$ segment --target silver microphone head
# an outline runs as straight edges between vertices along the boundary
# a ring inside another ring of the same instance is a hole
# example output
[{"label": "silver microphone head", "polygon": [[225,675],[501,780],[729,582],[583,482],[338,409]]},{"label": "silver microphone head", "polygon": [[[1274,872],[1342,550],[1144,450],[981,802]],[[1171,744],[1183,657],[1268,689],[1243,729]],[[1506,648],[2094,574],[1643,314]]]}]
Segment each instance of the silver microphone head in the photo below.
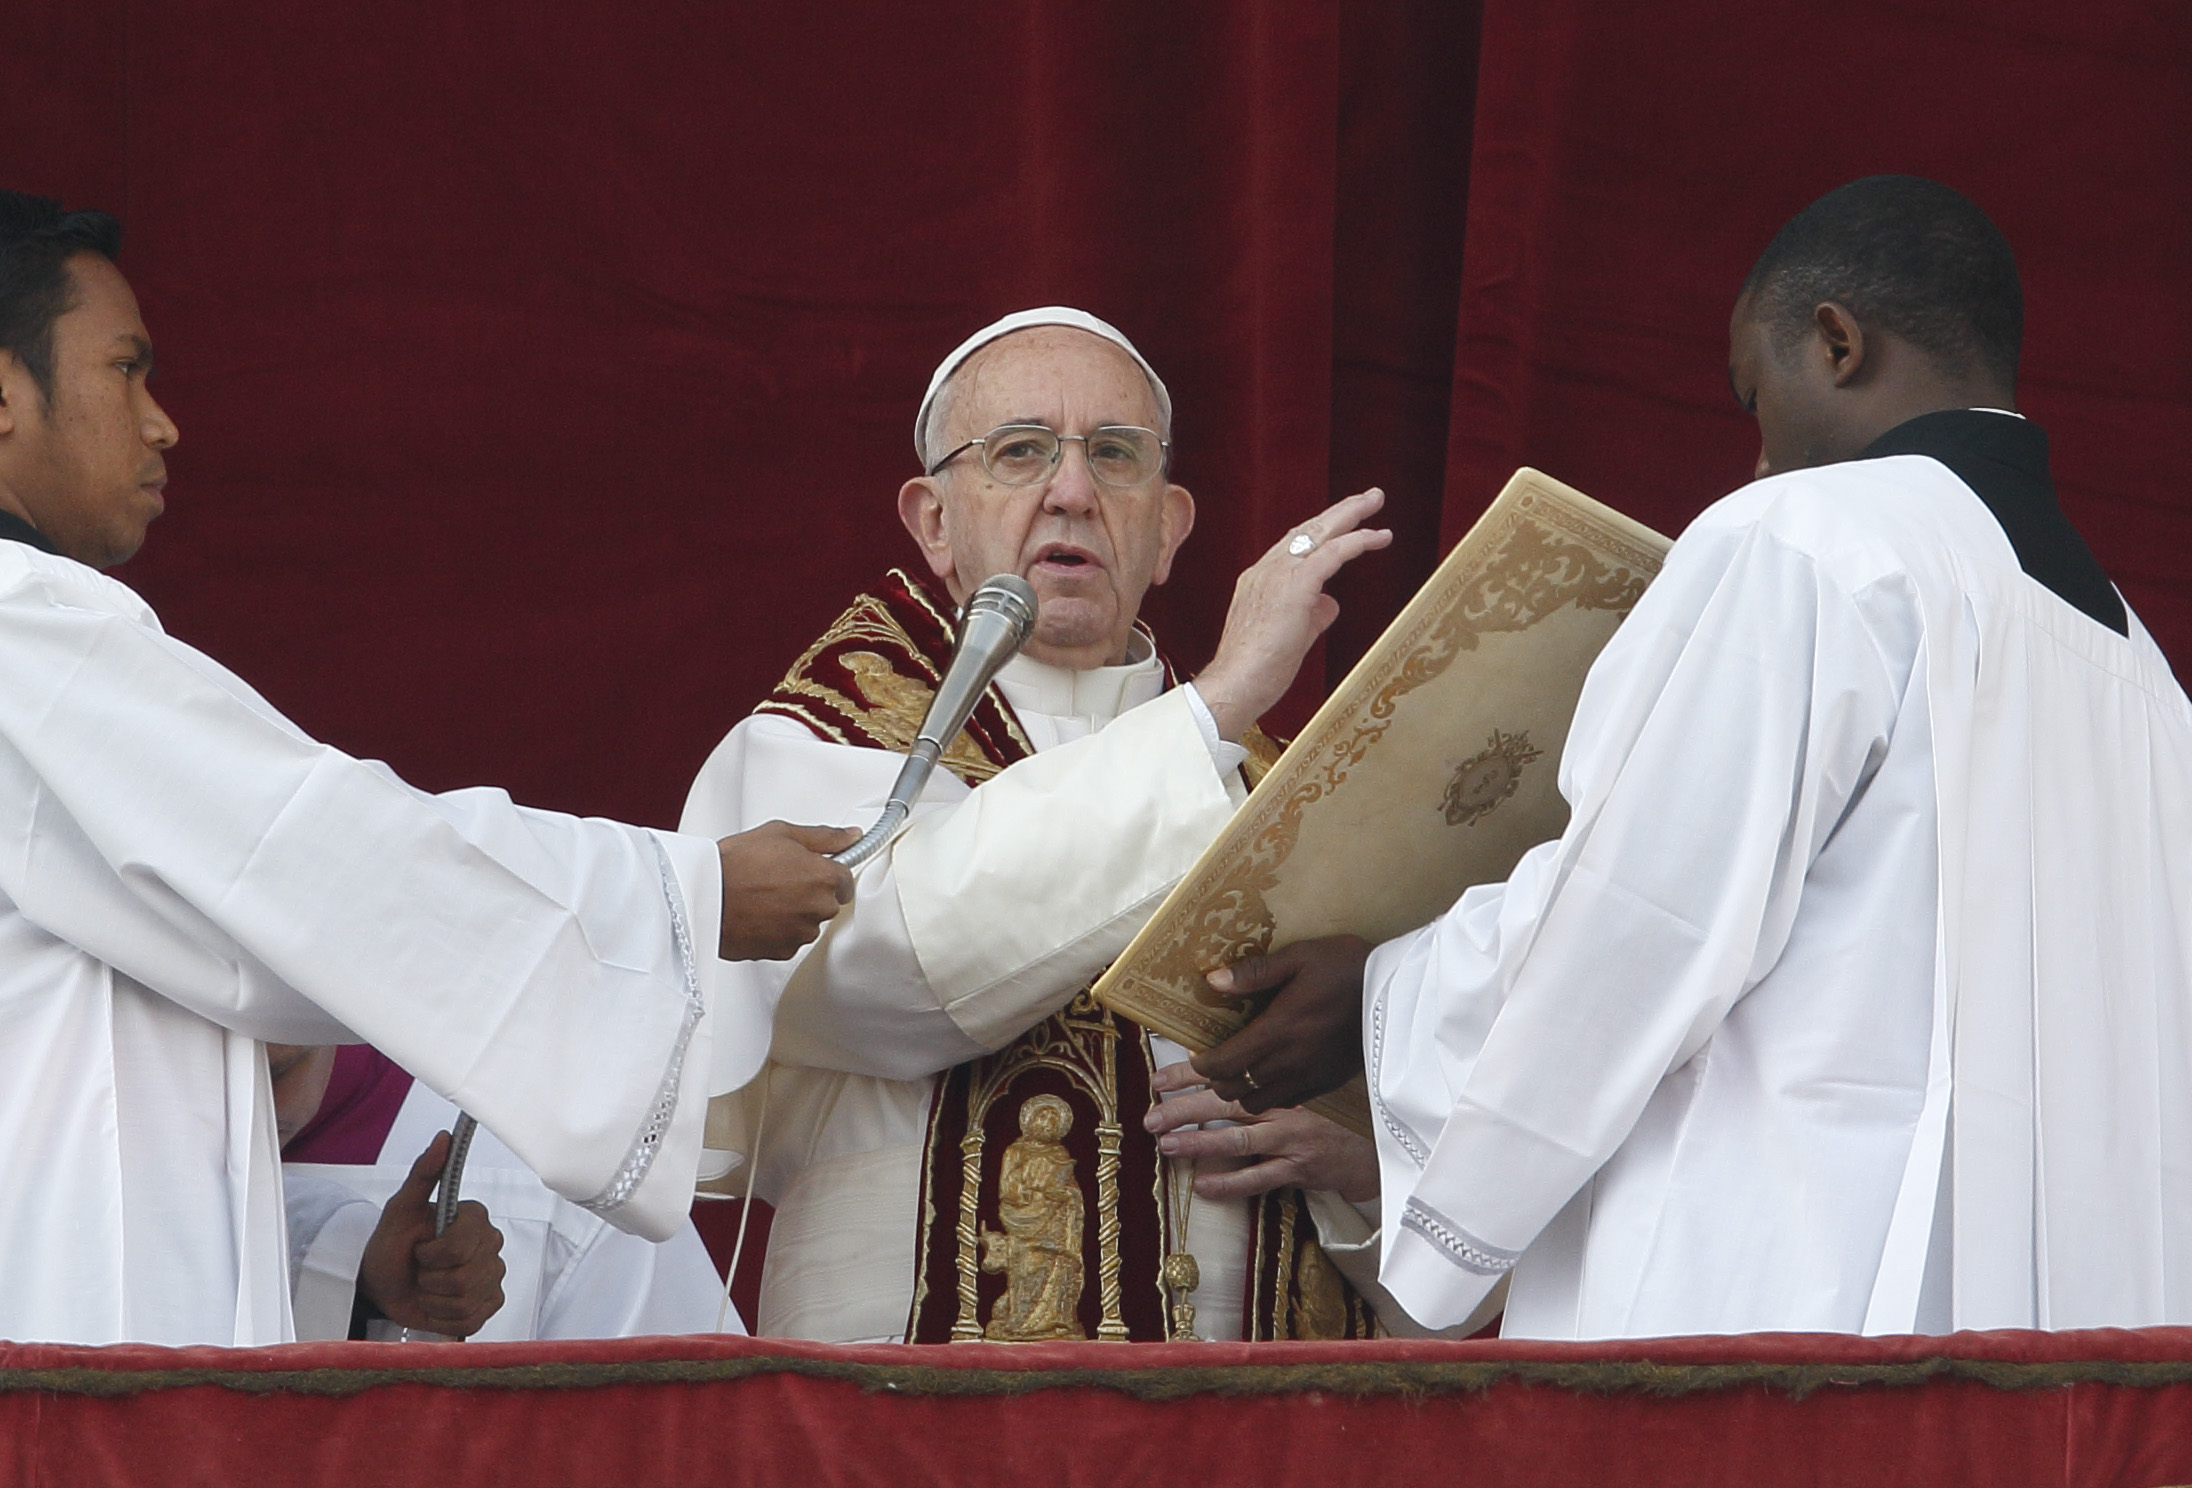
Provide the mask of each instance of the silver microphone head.
[{"label": "silver microphone head", "polygon": [[946,747],[957,736],[998,671],[1024,646],[1036,621],[1038,605],[1033,588],[1023,579],[1007,572],[988,579],[971,595],[963,608],[957,644],[880,818],[857,843],[832,856],[847,867],[858,867],[883,850],[907,816]]},{"label": "silver microphone head", "polygon": [[977,615],[998,614],[1012,625],[1012,649],[1015,653],[1027,642],[1038,614],[1038,599],[1032,587],[1025,579],[1011,573],[1000,573],[986,580],[967,600],[961,625],[963,647],[966,627]]},{"label": "silver microphone head", "polygon": [[962,609],[957,645],[917,739],[927,740],[941,751],[959,731],[997,672],[1025,645],[1037,617],[1038,603],[1031,585],[1015,574],[1003,573],[982,582]]}]

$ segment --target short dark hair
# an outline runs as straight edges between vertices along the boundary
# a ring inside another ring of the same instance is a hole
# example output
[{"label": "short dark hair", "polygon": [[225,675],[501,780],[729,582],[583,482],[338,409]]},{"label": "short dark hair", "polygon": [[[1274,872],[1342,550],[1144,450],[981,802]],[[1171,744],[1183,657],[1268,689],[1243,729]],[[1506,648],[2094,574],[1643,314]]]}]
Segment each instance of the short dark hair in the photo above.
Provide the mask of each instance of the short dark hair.
[{"label": "short dark hair", "polygon": [[72,287],[66,263],[77,254],[91,252],[113,261],[119,253],[122,229],[115,216],[95,210],[67,211],[53,199],[0,190],[0,349],[14,354],[25,366],[43,398],[50,403],[54,392],[53,323],[72,307]]},{"label": "short dark hair", "polygon": [[1819,303],[1837,301],[1860,319],[1912,342],[1949,370],[1977,363],[2008,386],[2014,386],[2023,330],[2023,301],[2016,261],[2007,240],[1976,204],[1947,185],[1908,175],[1880,175],[1854,181],[1822,196],[1790,220],[1774,237],[1744,281],[1755,317],[1781,347],[1800,339]]}]

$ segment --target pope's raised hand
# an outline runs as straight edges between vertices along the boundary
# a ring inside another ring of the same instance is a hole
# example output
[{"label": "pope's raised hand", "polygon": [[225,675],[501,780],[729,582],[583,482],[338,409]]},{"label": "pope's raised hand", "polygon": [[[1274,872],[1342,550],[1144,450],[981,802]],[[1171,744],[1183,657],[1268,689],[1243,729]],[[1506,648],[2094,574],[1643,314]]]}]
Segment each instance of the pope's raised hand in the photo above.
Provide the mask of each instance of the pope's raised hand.
[{"label": "pope's raised hand", "polygon": [[1239,577],[1216,656],[1193,682],[1224,738],[1232,740],[1286,694],[1308,650],[1339,615],[1338,603],[1323,591],[1325,584],[1352,558],[1388,545],[1393,537],[1389,529],[1367,529],[1360,526],[1383,505],[1383,492],[1374,488],[1336,503],[1296,527]]},{"label": "pope's raised hand", "polygon": [[785,960],[816,938],[821,928],[853,894],[852,872],[828,856],[857,842],[860,833],[854,829],[801,826],[775,821],[718,841],[722,872],[722,913],[719,955],[726,960]]}]

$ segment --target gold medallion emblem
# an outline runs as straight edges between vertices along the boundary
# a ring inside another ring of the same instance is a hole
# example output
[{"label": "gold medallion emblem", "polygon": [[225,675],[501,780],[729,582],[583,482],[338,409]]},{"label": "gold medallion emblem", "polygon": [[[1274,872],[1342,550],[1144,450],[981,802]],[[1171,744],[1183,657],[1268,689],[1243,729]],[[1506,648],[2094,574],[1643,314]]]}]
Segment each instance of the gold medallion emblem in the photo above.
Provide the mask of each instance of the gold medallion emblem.
[{"label": "gold medallion emblem", "polygon": [[1444,792],[1442,806],[1446,822],[1456,826],[1473,824],[1515,793],[1524,767],[1542,756],[1542,752],[1530,746],[1527,729],[1511,734],[1494,729],[1486,748],[1459,764]]}]

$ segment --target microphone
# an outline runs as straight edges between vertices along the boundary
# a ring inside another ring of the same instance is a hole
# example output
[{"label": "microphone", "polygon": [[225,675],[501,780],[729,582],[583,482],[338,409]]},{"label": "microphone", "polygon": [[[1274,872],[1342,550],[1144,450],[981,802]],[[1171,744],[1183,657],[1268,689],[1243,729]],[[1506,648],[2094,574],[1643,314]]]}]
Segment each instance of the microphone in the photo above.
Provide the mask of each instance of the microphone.
[{"label": "microphone", "polygon": [[964,606],[955,650],[879,820],[855,843],[832,857],[849,868],[857,868],[878,853],[906,819],[946,747],[957,736],[998,671],[1022,648],[1033,631],[1038,605],[1032,586],[1014,573],[995,575],[979,586]]},{"label": "microphone", "polygon": [[[907,817],[946,747],[958,734],[999,669],[1023,647],[1032,632],[1038,606],[1033,589],[1023,578],[1007,573],[994,576],[981,585],[964,605],[955,650],[879,820],[854,845],[834,855],[834,861],[855,869],[878,853]],[[468,1152],[477,1122],[469,1113],[458,1114],[435,1205],[435,1231],[440,1235],[454,1219]]]}]

